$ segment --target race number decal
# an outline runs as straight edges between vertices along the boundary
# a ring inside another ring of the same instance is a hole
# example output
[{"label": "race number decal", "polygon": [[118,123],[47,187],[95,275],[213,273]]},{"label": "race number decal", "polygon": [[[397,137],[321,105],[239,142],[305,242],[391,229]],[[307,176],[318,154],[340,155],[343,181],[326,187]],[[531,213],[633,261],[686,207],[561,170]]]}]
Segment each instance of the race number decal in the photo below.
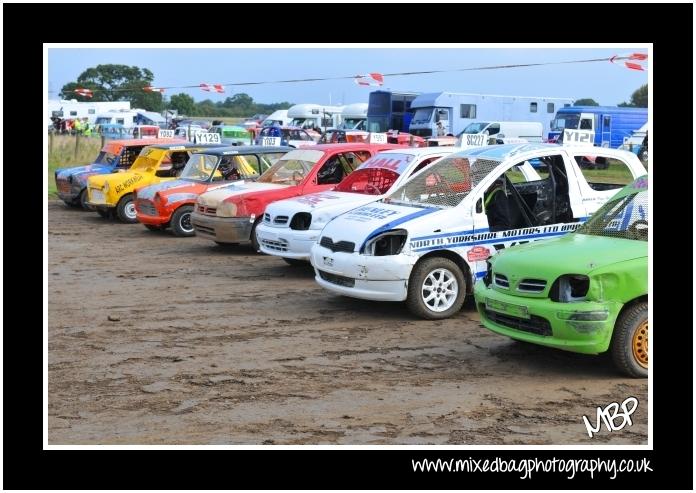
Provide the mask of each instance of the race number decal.
[{"label": "race number decal", "polygon": [[174,130],[159,129],[158,134],[158,138],[173,138],[174,136]]},{"label": "race number decal", "polygon": [[487,144],[487,136],[483,134],[463,134],[461,137],[460,147],[478,147],[483,146]]},{"label": "race number decal", "polygon": [[264,146],[280,146],[281,144],[281,138],[279,137],[262,137],[261,140],[261,145]]},{"label": "race number decal", "polygon": [[199,133],[195,135],[195,139],[196,143],[203,144],[220,144],[221,142],[220,135],[217,133]]},{"label": "race number decal", "polygon": [[594,144],[595,133],[591,131],[585,130],[574,130],[564,129],[563,138],[563,145],[568,147],[587,146],[593,146]]},{"label": "race number decal", "polygon": [[372,144],[386,144],[387,142],[387,135],[384,133],[371,133],[369,137],[369,143]]}]

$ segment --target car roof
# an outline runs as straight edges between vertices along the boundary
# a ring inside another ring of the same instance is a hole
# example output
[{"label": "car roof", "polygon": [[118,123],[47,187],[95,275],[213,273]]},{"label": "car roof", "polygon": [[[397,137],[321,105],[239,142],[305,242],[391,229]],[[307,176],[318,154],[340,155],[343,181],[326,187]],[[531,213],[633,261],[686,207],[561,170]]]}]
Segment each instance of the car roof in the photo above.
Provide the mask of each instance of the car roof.
[{"label": "car roof", "polygon": [[590,155],[594,155],[599,154],[610,157],[615,157],[623,159],[630,155],[636,156],[628,151],[616,149],[592,146],[579,146],[567,147],[556,144],[538,143],[520,143],[516,144],[489,145],[481,147],[464,149],[456,154],[462,156],[475,156],[478,158],[503,161],[513,156],[526,159],[541,151],[546,151],[550,150],[558,152],[566,151],[575,152],[584,152]]},{"label": "car roof", "polygon": [[213,149],[196,152],[199,153],[203,153],[213,155],[242,154],[288,152],[295,149],[295,148],[287,146],[226,146],[224,147],[218,147]]},{"label": "car roof", "polygon": [[213,148],[224,147],[219,144],[199,144],[187,142],[182,142],[180,143],[170,143],[162,144],[148,145],[148,147],[152,147],[160,149],[169,149],[174,147],[179,148],[183,148],[187,149],[192,148]]},{"label": "car roof", "polygon": [[380,147],[385,150],[390,149],[400,149],[405,150],[410,148],[405,146],[396,144],[378,144],[356,143],[329,143],[325,144],[320,144],[301,148],[304,150],[313,149],[324,151],[349,150],[368,148]]},{"label": "car roof", "polygon": [[380,151],[380,153],[388,153],[407,154],[416,156],[420,156],[434,154],[440,154],[443,150],[447,153],[453,153],[459,151],[459,148],[451,146],[433,146],[431,147],[417,147],[397,148]]}]

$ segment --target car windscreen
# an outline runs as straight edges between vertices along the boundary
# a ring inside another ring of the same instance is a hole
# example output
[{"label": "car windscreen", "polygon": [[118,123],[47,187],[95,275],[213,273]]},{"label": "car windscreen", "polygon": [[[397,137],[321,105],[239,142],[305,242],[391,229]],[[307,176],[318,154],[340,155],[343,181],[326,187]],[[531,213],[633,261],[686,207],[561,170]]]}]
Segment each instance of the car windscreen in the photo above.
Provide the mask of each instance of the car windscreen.
[{"label": "car windscreen", "polygon": [[314,150],[296,150],[289,152],[279,160],[270,168],[259,177],[258,182],[285,185],[297,185],[309,174],[314,166],[321,158],[325,152]]},{"label": "car windscreen", "polygon": [[193,154],[188,161],[180,176],[183,179],[189,179],[199,181],[208,181],[215,171],[218,159],[218,156],[203,154]]},{"label": "car windscreen", "polygon": [[338,192],[358,193],[372,195],[381,195],[387,192],[399,177],[398,173],[390,169],[380,168],[359,169],[353,172],[340,183],[334,190]]},{"label": "car windscreen", "polygon": [[113,165],[115,160],[117,156],[111,153],[103,151],[102,150],[94,162],[96,164],[100,164]]},{"label": "car windscreen", "polygon": [[457,206],[470,192],[481,181],[495,168],[500,165],[501,161],[488,159],[480,159],[475,156],[452,156],[443,158],[417,173],[405,183],[392,192],[384,201],[391,203],[427,207],[449,208]]}]

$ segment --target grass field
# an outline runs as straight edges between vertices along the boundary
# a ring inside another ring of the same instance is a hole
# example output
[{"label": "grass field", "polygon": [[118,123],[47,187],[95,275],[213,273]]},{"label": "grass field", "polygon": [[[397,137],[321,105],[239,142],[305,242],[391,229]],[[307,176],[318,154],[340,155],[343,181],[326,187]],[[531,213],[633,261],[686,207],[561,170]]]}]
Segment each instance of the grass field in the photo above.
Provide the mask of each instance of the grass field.
[{"label": "grass field", "polygon": [[54,172],[57,168],[75,166],[88,164],[96,158],[101,148],[101,139],[98,137],[80,137],[76,150],[76,137],[68,135],[54,135],[52,147],[49,139],[48,170],[48,198],[57,198]]}]

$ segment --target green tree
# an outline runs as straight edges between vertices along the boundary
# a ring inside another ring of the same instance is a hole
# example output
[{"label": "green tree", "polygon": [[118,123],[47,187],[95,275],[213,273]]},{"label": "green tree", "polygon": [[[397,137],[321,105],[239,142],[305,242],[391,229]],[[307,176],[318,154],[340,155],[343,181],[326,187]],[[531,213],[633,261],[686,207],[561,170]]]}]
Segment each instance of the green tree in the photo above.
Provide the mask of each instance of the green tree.
[{"label": "green tree", "polygon": [[189,95],[185,93],[180,93],[171,96],[169,107],[177,110],[180,115],[193,115],[195,108],[195,103],[193,98]]},{"label": "green tree", "polygon": [[595,99],[589,98],[581,98],[583,99],[579,99],[574,102],[574,106],[599,106],[599,103],[594,100]]},{"label": "green tree", "polygon": [[[148,69],[134,66],[107,64],[86,69],[80,74],[75,82],[71,82],[63,86],[60,96],[64,98],[75,99],[82,101],[130,101],[133,108],[141,108],[152,111],[161,111],[164,105],[161,92],[144,92],[143,88],[152,84],[155,75]],[[93,97],[89,99],[72,92],[77,88],[85,88],[93,90]]]},{"label": "green tree", "polygon": [[648,87],[646,83],[632,93],[630,100],[630,102],[622,102],[617,106],[624,107],[633,107],[648,108]]}]

